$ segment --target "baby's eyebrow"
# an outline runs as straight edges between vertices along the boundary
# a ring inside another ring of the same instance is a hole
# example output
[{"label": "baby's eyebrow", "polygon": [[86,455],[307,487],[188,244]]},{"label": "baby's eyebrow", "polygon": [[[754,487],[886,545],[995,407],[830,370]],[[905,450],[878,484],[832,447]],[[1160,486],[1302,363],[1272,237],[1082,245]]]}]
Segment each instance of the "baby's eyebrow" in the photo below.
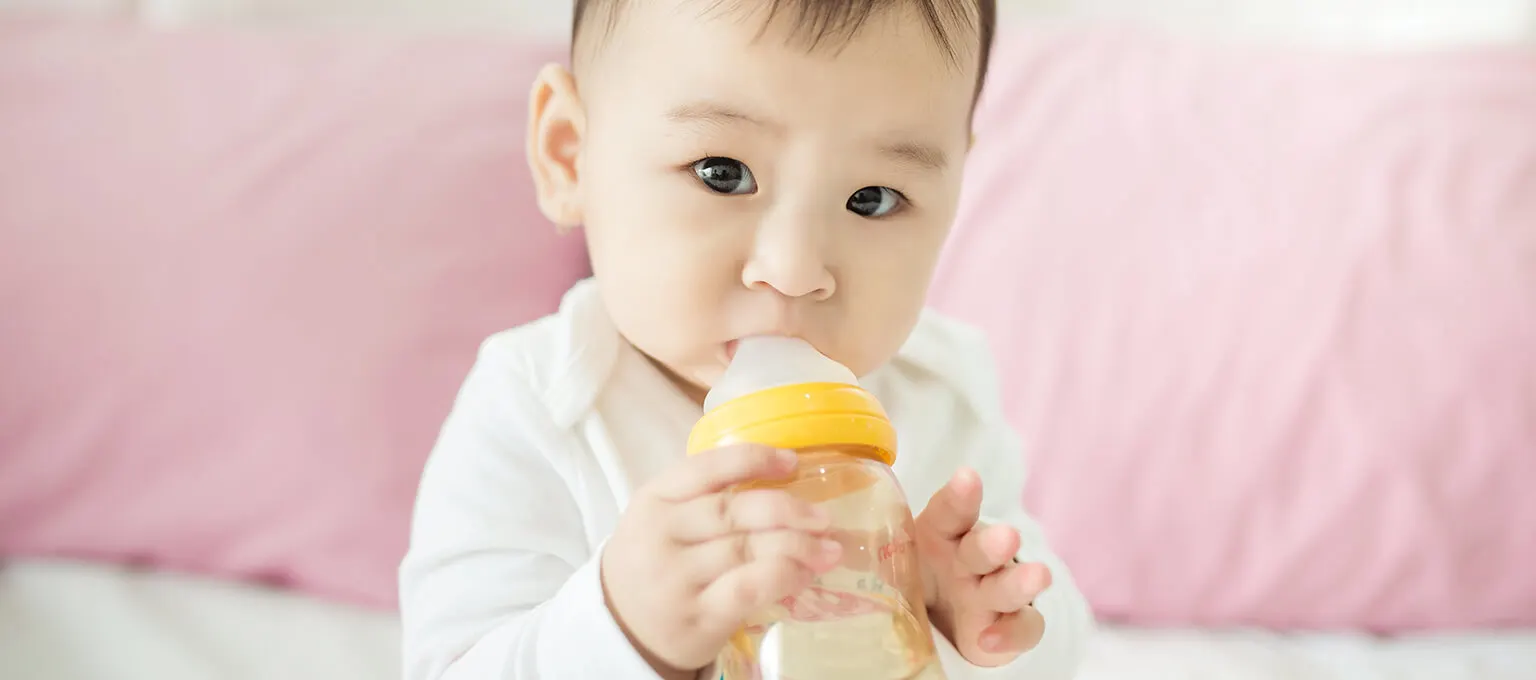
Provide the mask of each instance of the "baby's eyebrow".
[{"label": "baby's eyebrow", "polygon": [[934,171],[943,170],[947,165],[948,160],[947,155],[941,148],[930,144],[911,142],[897,142],[895,143],[883,144],[879,147],[881,153],[901,163],[911,165],[919,169]]},{"label": "baby's eyebrow", "polygon": [[680,105],[671,109],[666,115],[671,121],[683,123],[705,123],[719,125],[742,122],[773,129],[782,129],[782,124],[753,115],[729,106],[713,102],[696,102]]},{"label": "baby's eyebrow", "polygon": [[[731,124],[745,123],[778,132],[784,131],[784,125],[777,121],[761,117],[722,103],[707,101],[700,101],[678,105],[667,112],[668,119],[679,123],[723,126]],[[878,146],[879,153],[899,163],[925,171],[941,171],[947,166],[948,158],[943,149],[931,144],[908,141],[881,142]]]}]

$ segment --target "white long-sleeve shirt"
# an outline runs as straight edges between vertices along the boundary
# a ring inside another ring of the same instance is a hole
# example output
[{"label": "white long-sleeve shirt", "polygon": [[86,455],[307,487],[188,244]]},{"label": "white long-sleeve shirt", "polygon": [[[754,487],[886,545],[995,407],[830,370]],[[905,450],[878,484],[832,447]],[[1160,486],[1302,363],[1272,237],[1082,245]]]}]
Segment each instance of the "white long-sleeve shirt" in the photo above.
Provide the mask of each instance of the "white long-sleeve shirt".
[{"label": "white long-sleeve shirt", "polygon": [[[598,568],[600,551],[635,488],[684,457],[687,434],[702,412],[620,335],[608,317],[591,280],[572,288],[556,314],[487,339],[463,387],[423,473],[408,552],[400,572],[406,679],[411,680],[649,680],[658,676],[629,644],[604,603]],[[1005,667],[981,668],[967,663],[941,634],[934,633],[944,671],[951,680],[1070,678],[1092,618],[1065,565],[1050,551],[1040,529],[1021,507],[1023,464],[1018,440],[1004,421],[990,353],[980,333],[933,313],[926,313],[897,357],[860,381],[882,402],[898,431],[898,456],[893,468],[916,513],[963,465],[977,469],[984,484],[983,520],[1016,526],[1023,538],[1019,559],[1049,565],[1054,584],[1034,602],[1047,622],[1040,646]]]}]

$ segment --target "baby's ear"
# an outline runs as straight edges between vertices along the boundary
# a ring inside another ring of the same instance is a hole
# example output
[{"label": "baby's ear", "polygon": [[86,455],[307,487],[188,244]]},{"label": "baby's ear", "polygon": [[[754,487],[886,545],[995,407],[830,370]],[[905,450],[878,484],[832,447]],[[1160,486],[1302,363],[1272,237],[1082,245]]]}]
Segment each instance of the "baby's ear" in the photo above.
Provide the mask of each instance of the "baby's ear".
[{"label": "baby's ear", "polygon": [[579,197],[578,155],[585,128],[584,110],[571,71],[558,64],[550,64],[541,69],[532,86],[528,127],[527,156],[541,210],[547,218],[563,229],[580,226],[583,218]]}]

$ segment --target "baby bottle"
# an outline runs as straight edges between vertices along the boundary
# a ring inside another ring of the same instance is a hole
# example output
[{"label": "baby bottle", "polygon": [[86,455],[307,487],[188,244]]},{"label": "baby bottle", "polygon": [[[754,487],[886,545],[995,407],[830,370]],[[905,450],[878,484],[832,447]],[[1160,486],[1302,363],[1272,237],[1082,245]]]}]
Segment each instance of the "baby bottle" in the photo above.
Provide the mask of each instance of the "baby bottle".
[{"label": "baby bottle", "polygon": [[833,537],[843,544],[842,564],[817,578],[804,592],[788,597],[749,620],[717,660],[722,680],[943,680],[926,611],[914,540],[912,513],[890,467],[896,456],[896,433],[874,395],[860,388],[851,371],[823,355],[803,341],[779,336],[742,339],[730,366],[705,399],[705,414],[691,432],[688,449],[695,453],[733,443],[750,442],[799,452],[798,472],[790,479],[746,484],[744,488],[778,488],[821,507],[831,515]]}]

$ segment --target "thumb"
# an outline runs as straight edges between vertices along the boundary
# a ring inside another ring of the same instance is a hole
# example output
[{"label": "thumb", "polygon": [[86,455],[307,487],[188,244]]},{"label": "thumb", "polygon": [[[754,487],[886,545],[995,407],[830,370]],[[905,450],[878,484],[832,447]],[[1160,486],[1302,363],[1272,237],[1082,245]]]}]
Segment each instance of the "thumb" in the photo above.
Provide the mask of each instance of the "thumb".
[{"label": "thumb", "polygon": [[925,530],[934,532],[947,539],[958,539],[970,531],[979,521],[982,494],[981,481],[975,471],[969,468],[961,468],[949,482],[935,494],[916,520],[919,527]]}]

